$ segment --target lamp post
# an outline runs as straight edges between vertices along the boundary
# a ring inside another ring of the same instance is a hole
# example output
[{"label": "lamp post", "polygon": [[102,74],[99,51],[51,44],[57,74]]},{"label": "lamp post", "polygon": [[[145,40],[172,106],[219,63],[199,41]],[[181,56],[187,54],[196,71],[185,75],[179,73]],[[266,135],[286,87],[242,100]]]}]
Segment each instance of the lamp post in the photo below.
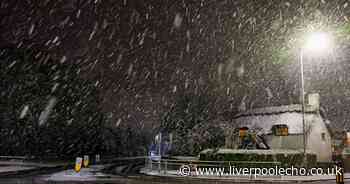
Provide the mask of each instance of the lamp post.
[{"label": "lamp post", "polygon": [[306,39],[306,43],[300,50],[300,59],[299,57],[300,63],[301,83],[301,91],[302,111],[302,120],[303,140],[303,155],[305,160],[304,161],[306,165],[306,150],[307,140],[306,131],[305,110],[305,98],[304,77],[304,55],[307,51],[309,53],[322,52],[326,51],[330,48],[331,42],[330,36],[326,33],[322,32],[314,32],[309,35]]},{"label": "lamp post", "polygon": [[305,97],[304,80],[304,67],[303,60],[304,54],[303,49],[300,49],[300,64],[301,82],[301,92],[302,110],[302,121],[303,139],[303,155],[306,162],[306,138],[305,125]]}]

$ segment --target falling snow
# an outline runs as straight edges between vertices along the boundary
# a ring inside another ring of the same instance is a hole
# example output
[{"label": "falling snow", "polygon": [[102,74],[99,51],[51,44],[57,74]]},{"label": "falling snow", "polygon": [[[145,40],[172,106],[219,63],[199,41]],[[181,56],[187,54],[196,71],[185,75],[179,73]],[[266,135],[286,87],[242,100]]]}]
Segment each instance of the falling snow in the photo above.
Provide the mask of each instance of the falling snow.
[{"label": "falling snow", "polygon": [[53,98],[50,98],[47,105],[44,110],[44,111],[41,112],[39,119],[39,125],[41,125],[45,124],[49,117],[56,103],[57,99],[55,97],[51,97]]},{"label": "falling snow", "polygon": [[29,106],[27,105],[25,106],[24,106],[23,110],[22,110],[20,115],[20,119],[22,119],[27,115],[29,108]]},{"label": "falling snow", "polygon": [[176,28],[179,28],[180,27],[182,23],[182,19],[183,19],[181,15],[182,14],[177,13],[175,16],[174,21],[174,23],[173,23]]},{"label": "falling snow", "polygon": [[[141,154],[147,149],[157,131],[174,132],[194,139],[186,142],[179,141],[183,146],[177,151],[193,150],[199,141],[203,132],[215,137],[206,123],[220,124],[229,119],[233,114],[257,107],[274,106],[300,103],[300,50],[306,33],[320,30],[332,33],[334,38],[333,48],[325,56],[303,53],[304,65],[305,93],[316,92],[320,94],[323,114],[328,118],[330,127],[336,130],[350,130],[350,83],[349,79],[350,61],[349,2],[341,0],[292,1],[288,0],[266,2],[247,0],[213,2],[209,1],[176,1],[172,2],[138,1],[113,1],[88,0],[75,2],[55,1],[37,1],[30,3],[26,1],[4,1],[0,3],[0,12],[4,12],[0,37],[1,98],[6,105],[1,107],[0,145],[10,145],[0,151],[16,152],[17,148],[31,142],[28,137],[51,135],[51,139],[37,138],[32,144],[43,145],[52,140],[58,148],[45,147],[22,151],[22,156],[37,151],[53,154],[57,152],[77,153],[102,147],[113,154],[127,156]],[[89,146],[85,146],[84,139],[72,139],[77,134],[94,137]],[[16,135],[17,145],[10,141]],[[56,136],[51,131],[59,132]]]}]

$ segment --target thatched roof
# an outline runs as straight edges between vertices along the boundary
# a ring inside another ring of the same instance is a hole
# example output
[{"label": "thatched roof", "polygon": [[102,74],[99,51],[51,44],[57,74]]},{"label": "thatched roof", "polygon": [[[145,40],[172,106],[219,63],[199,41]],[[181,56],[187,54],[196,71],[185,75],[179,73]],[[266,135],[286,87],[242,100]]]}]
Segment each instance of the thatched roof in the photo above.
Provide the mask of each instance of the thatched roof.
[{"label": "thatched roof", "polygon": [[[234,116],[234,118],[237,118],[243,116],[265,115],[277,114],[281,113],[290,112],[302,112],[302,105],[298,104],[291,104],[293,105],[288,105],[276,106],[260,108],[251,109],[244,112],[239,113]],[[305,112],[308,113],[318,113],[318,109],[313,106],[310,105],[306,105],[305,108]]]},{"label": "thatched roof", "polygon": [[[277,106],[261,108],[253,109],[237,114],[233,119],[235,125],[240,127],[245,126],[251,129],[254,129],[264,134],[268,134],[271,133],[271,129],[273,125],[284,124],[288,126],[290,134],[301,134],[303,131],[302,116],[301,111],[302,113],[302,106],[298,104],[291,105]],[[306,114],[305,118],[306,122],[306,126],[313,126],[314,122],[323,124],[327,124],[325,120],[320,114],[318,109],[312,106],[307,105],[305,109]],[[315,116],[310,116],[312,114]]]}]

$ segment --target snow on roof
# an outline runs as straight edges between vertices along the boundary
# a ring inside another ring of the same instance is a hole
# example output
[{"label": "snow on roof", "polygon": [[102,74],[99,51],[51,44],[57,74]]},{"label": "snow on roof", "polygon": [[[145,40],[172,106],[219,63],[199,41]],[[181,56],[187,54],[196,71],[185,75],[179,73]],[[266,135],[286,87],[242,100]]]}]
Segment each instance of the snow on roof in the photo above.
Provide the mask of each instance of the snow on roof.
[{"label": "snow on roof", "polygon": [[[271,129],[273,125],[284,124],[288,126],[288,130],[290,134],[300,134],[303,132],[303,128],[301,112],[301,105],[297,104],[292,105],[278,106],[270,107],[253,109],[239,114],[234,117],[234,121],[236,125],[240,127],[245,126],[251,129],[259,130],[263,134],[267,134],[271,133]],[[306,126],[312,125],[314,121],[315,122],[319,122],[323,123],[323,120],[321,116],[310,116],[310,114],[317,114],[317,109],[313,107],[308,105],[305,109],[306,114],[305,118]]]},{"label": "snow on roof", "polygon": [[[276,106],[260,108],[251,109],[244,112],[238,113],[238,114],[233,117],[236,118],[243,116],[262,115],[277,114],[287,112],[301,112],[302,110],[302,105],[300,104],[291,104],[293,105],[288,105]],[[305,107],[305,112],[308,113],[317,113],[318,111],[316,107],[315,106],[307,105]]]}]

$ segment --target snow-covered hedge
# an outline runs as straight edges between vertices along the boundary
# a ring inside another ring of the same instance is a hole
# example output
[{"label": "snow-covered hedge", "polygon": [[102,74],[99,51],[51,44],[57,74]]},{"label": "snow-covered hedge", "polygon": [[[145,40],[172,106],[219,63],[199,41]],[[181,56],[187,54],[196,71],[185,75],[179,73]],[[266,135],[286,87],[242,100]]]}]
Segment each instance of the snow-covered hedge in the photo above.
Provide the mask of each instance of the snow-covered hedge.
[{"label": "snow-covered hedge", "polygon": [[[250,167],[248,166],[254,167],[258,166],[265,167],[269,166],[269,167],[277,165],[282,166],[303,166],[303,152],[294,150],[249,150],[227,149],[207,149],[200,152],[199,157],[200,161],[231,161],[233,165],[243,167]],[[308,167],[312,167],[316,165],[316,161],[317,161],[315,153],[307,152],[307,159]]]}]

